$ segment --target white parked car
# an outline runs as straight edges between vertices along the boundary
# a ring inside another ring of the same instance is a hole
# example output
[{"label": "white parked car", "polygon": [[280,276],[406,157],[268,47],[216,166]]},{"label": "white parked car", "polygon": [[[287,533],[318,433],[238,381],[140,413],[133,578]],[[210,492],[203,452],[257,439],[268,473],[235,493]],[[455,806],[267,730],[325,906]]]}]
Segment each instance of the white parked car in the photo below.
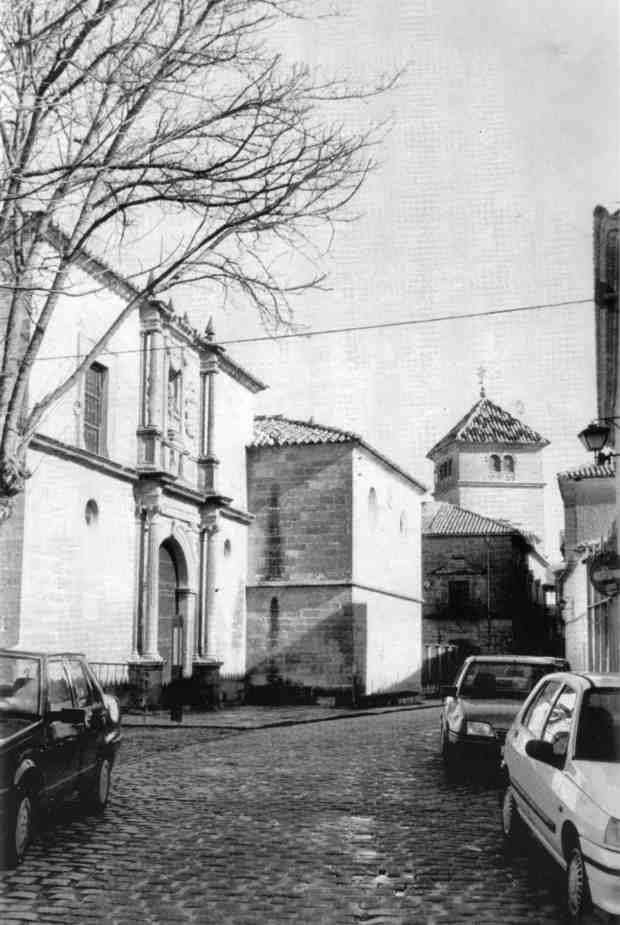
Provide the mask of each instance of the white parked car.
[{"label": "white parked car", "polygon": [[503,759],[509,779],[502,803],[502,823],[504,838],[511,844],[524,824],[566,872],[566,895],[569,917],[576,922],[591,903],[613,916],[620,916],[620,675],[562,672],[549,675],[538,683],[517,715],[506,737]]}]

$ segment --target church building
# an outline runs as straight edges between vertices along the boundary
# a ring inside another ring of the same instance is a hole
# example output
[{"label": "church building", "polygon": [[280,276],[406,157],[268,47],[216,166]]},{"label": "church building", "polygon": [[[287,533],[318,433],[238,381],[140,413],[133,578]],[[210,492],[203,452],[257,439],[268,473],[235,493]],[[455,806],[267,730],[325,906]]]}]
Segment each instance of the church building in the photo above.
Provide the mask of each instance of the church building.
[{"label": "church building", "polygon": [[175,678],[244,672],[246,659],[245,592],[249,515],[246,502],[245,447],[252,434],[254,396],[266,387],[238,364],[215,341],[211,325],[201,334],[169,304],[145,296],[92,255],[85,254],[71,281],[71,292],[60,299],[30,379],[29,401],[34,404],[62,383],[132,299],[137,303],[98,357],[44,418],[28,449],[27,464],[31,474],[11,516],[0,525],[1,580],[4,593],[0,597],[0,645],[34,649],[83,651],[103,674],[135,683],[155,702],[163,686]]}]

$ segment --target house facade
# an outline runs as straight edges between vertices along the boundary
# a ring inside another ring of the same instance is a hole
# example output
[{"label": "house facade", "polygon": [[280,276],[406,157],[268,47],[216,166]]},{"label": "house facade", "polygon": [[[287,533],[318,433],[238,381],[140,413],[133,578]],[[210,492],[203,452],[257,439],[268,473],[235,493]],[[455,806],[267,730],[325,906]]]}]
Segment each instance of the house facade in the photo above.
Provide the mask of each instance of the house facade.
[{"label": "house facade", "polygon": [[473,652],[496,653],[512,652],[531,653],[557,653],[559,642],[555,618],[554,582],[547,563],[527,536],[506,521],[489,518],[446,502],[428,501],[423,504],[422,535],[424,603],[423,614],[423,634],[425,647],[455,647],[462,658]]},{"label": "house facade", "polygon": [[353,433],[277,416],[262,416],[255,420],[254,436],[248,448],[248,505],[256,519],[251,524],[247,597],[248,616],[248,670],[252,685],[285,684],[339,693],[354,691],[364,694],[419,687],[422,643],[421,534],[421,499],[425,487]]},{"label": "house facade", "polygon": [[131,298],[138,305],[108,342],[106,349],[44,419],[29,449],[27,462],[31,475],[11,517],[0,527],[1,580],[7,591],[0,604],[1,644],[33,648],[82,650],[95,663],[122,667],[156,699],[163,683],[198,673],[244,671],[246,654],[245,597],[248,523],[244,453],[252,432],[253,396],[265,386],[238,365],[215,343],[212,329],[199,333],[168,304],[144,297],[99,261],[87,255],[72,281],[72,293],[62,298],[47,331],[43,350],[30,378],[29,401],[34,403],[57,386],[106,330]]},{"label": "house facade", "polygon": [[[565,614],[566,631],[575,662],[584,668],[620,671],[620,597],[617,586],[607,594],[597,591],[591,580],[591,570],[602,553],[613,558],[618,555],[619,512],[618,508],[620,469],[616,464],[613,475],[597,473],[596,478],[582,489],[588,493],[588,500],[582,498],[579,508],[587,512],[593,505],[594,491],[606,495],[604,514],[594,536],[590,531],[584,531],[583,546],[568,564],[564,577],[563,595],[568,605]],[[594,301],[595,323],[595,348],[598,422],[608,428],[608,450],[597,463],[596,469],[614,456],[618,445],[617,435],[620,424],[619,328],[620,254],[620,210],[612,213],[600,205],[594,209],[593,224]]]},{"label": "house facade", "polygon": [[566,654],[574,670],[620,670],[620,638],[614,631],[614,623],[609,619],[611,602],[598,593],[589,579],[589,566],[593,557],[609,543],[616,510],[615,466],[609,463],[585,466],[558,474],[558,483],[564,506],[565,524],[563,549],[565,565],[558,577],[558,592],[562,605]]}]

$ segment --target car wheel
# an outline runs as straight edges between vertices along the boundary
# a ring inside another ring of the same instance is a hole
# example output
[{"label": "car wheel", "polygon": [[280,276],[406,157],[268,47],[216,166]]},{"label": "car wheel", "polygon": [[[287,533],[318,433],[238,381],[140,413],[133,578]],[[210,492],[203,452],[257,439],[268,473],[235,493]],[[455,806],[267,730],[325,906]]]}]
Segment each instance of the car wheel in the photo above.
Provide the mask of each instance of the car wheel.
[{"label": "car wheel", "polygon": [[449,777],[454,777],[457,769],[456,750],[455,746],[451,744],[449,740],[447,727],[442,723],[440,738],[440,751],[444,767]]},{"label": "car wheel", "polygon": [[591,905],[587,874],[582,854],[579,845],[575,844],[571,849],[567,858],[566,887],[567,910],[570,921],[578,922]]},{"label": "car wheel", "polygon": [[5,867],[15,867],[22,862],[33,836],[33,817],[34,811],[32,799],[29,793],[18,787],[14,792],[11,810],[5,836],[3,863]]},{"label": "car wheel", "polygon": [[111,773],[112,765],[110,759],[106,757],[102,757],[98,761],[94,776],[91,781],[87,789],[84,790],[82,794],[83,799],[88,808],[95,812],[103,812],[108,802],[111,785]]},{"label": "car wheel", "polygon": [[450,765],[453,757],[450,742],[449,742],[447,729],[444,723],[442,722],[440,732],[440,753],[443,761],[446,766]]},{"label": "car wheel", "polygon": [[512,788],[509,784],[504,791],[501,803],[501,810],[502,832],[505,845],[510,848],[516,847],[523,833],[523,824],[516,805]]}]

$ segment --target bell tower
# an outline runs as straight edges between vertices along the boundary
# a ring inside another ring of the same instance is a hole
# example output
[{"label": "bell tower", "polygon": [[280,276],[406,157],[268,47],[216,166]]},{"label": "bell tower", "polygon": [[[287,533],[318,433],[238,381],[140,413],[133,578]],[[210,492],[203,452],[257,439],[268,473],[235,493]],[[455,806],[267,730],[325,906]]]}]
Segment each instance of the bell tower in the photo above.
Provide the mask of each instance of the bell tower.
[{"label": "bell tower", "polygon": [[550,443],[544,437],[487,398],[483,382],[484,369],[479,371],[481,381],[480,398],[461,420],[426,454],[434,464],[434,498],[438,501],[445,501],[497,520],[506,520],[527,534],[533,534],[539,542],[544,542],[544,486],[542,450]]}]

